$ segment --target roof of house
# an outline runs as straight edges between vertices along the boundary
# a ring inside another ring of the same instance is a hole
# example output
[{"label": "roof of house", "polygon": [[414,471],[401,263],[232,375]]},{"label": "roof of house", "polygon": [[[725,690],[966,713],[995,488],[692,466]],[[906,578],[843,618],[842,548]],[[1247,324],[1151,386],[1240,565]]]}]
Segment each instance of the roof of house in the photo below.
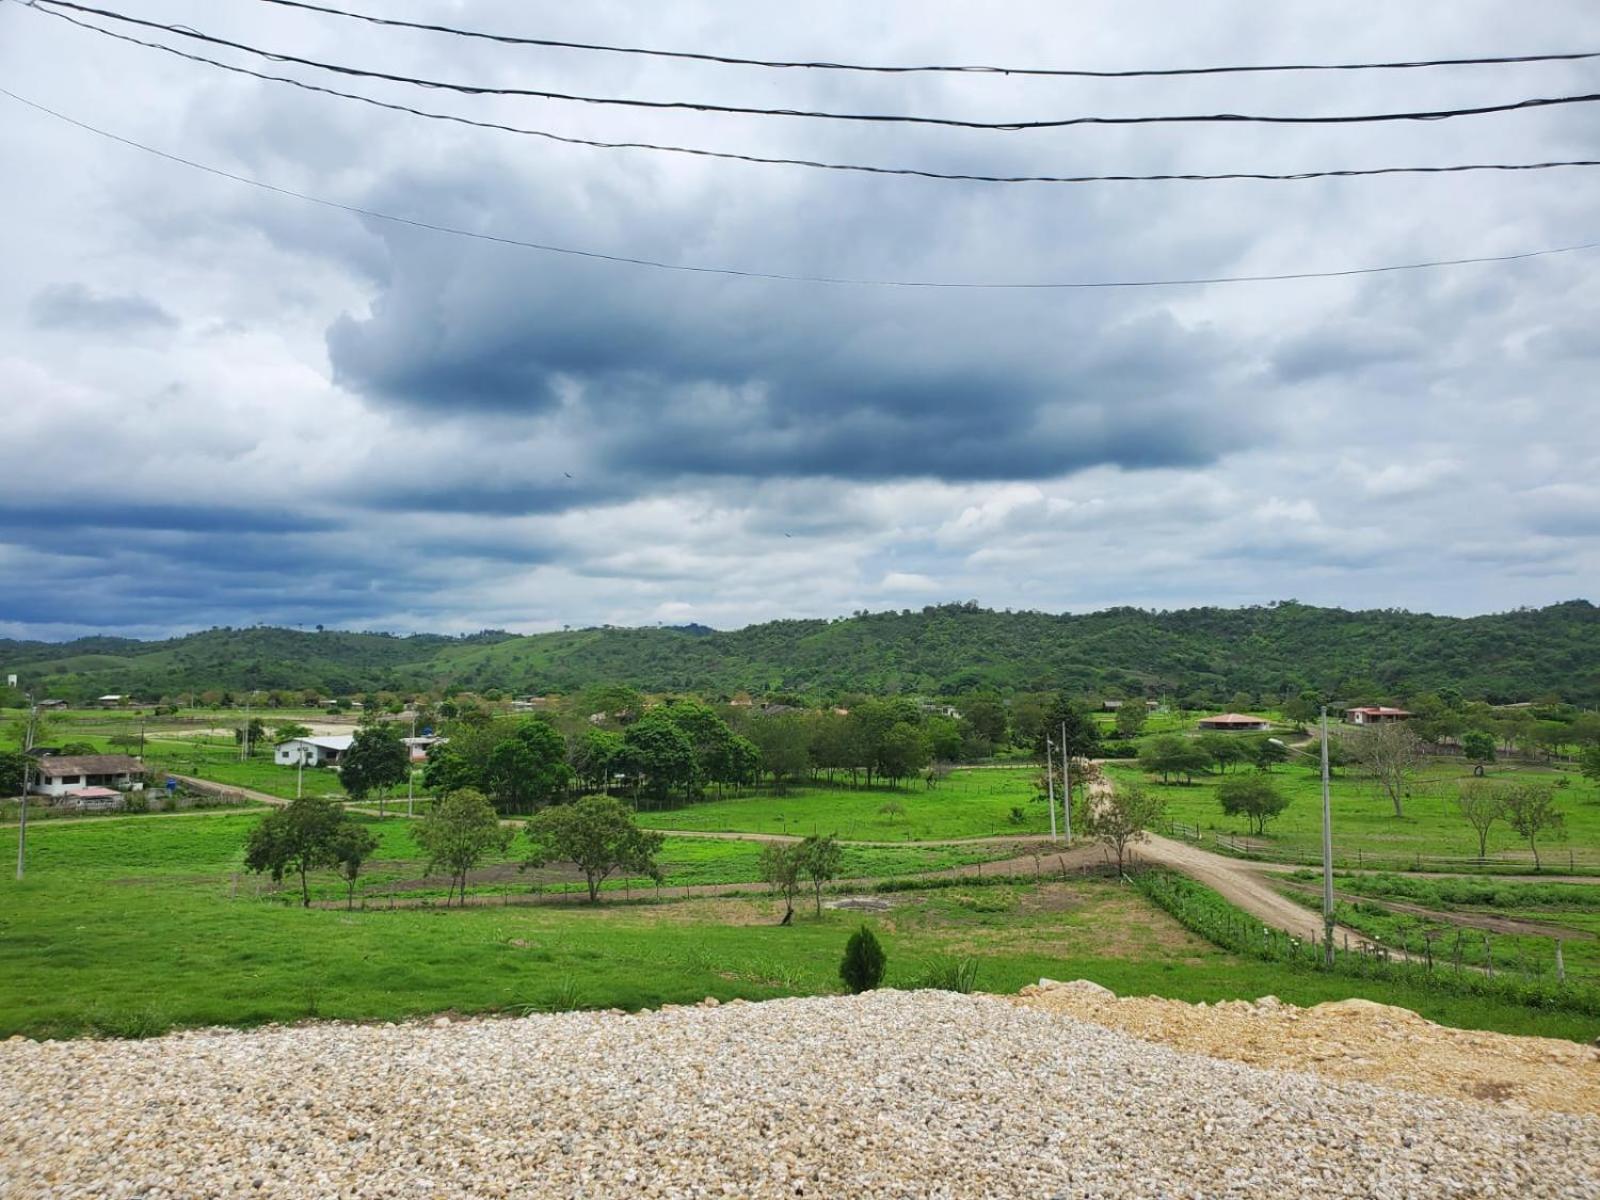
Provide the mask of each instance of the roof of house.
[{"label": "roof of house", "polygon": [[289,739],[279,745],[303,744],[314,746],[322,749],[342,752],[349,749],[354,740],[354,735],[333,735],[329,736],[312,736],[300,738]]},{"label": "roof of house", "polygon": [[1200,720],[1199,724],[1214,724],[1229,725],[1240,724],[1263,725],[1269,724],[1267,718],[1245,714],[1233,713],[1225,713],[1206,717]]},{"label": "roof of house", "polygon": [[118,797],[122,794],[114,789],[97,786],[74,788],[67,794],[79,799],[106,799]]},{"label": "roof of house", "polygon": [[85,755],[81,756],[56,756],[40,759],[36,764],[37,771],[43,777],[87,775],[140,774],[145,773],[145,767],[138,759],[125,755]]},{"label": "roof of house", "polygon": [[1357,712],[1369,715],[1394,716],[1412,716],[1411,712],[1402,708],[1386,706],[1359,706],[1347,710],[1347,712]]}]

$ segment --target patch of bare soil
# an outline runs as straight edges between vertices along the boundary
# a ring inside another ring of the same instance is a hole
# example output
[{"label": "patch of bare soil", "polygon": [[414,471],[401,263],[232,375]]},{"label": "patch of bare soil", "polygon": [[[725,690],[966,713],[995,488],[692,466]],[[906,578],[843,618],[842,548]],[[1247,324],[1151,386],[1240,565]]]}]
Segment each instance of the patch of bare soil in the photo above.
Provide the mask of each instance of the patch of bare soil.
[{"label": "patch of bare soil", "polygon": [[1600,1115],[1600,1050],[1565,1041],[1450,1028],[1433,1023],[1409,1010],[1354,998],[1300,1009],[1269,996],[1256,1001],[1224,1001],[1210,1006],[1151,997],[1120,997],[1092,982],[1081,980],[1071,983],[1042,982],[1011,999],[1013,1003],[1084,1020],[1182,1050],[1273,1069],[1296,1070],[1477,1103],[1585,1115]]}]

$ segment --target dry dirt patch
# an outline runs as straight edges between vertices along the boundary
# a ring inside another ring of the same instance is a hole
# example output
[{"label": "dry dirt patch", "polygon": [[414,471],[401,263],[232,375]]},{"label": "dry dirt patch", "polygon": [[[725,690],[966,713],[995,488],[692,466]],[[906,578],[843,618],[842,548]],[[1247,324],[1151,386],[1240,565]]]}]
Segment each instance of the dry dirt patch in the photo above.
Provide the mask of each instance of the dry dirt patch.
[{"label": "dry dirt patch", "polygon": [[1098,985],[1083,981],[1026,988],[1012,1003],[1084,1020],[1179,1049],[1274,1069],[1302,1070],[1342,1080],[1356,1080],[1435,1096],[1589,1116],[1600,1116],[1600,1050],[1566,1041],[1457,1029],[1438,1025],[1406,1009],[1353,999],[1300,1008],[1266,997],[1260,1000],[1194,1004],[1155,997],[1119,997]]}]

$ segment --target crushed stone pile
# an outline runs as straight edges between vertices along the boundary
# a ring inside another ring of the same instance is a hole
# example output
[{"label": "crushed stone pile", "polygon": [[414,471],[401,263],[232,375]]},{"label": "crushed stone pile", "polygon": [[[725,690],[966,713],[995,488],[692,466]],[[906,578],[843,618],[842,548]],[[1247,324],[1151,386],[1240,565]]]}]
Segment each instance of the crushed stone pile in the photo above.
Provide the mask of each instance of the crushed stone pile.
[{"label": "crushed stone pile", "polygon": [[1157,1045],[1113,1029],[994,997],[887,991],[860,996],[680,1007],[639,1014],[590,1013],[394,1025],[322,1025],[186,1033],[139,1042],[0,1043],[0,1195],[7,1197],[709,1197],[1088,1197],[1345,1196],[1600,1197],[1600,1122],[1252,1067]]},{"label": "crushed stone pile", "polygon": [[1409,1010],[1355,998],[1302,1008],[1282,1003],[1274,997],[1194,1004],[1157,997],[1120,997],[1091,981],[1044,981],[1022,991],[1014,1003],[1088,1021],[1179,1049],[1276,1069],[1305,1070],[1340,1079],[1366,1081],[1432,1095],[1522,1106],[1545,1111],[1600,1116],[1600,1049],[1557,1039],[1516,1036],[1440,1026]]}]

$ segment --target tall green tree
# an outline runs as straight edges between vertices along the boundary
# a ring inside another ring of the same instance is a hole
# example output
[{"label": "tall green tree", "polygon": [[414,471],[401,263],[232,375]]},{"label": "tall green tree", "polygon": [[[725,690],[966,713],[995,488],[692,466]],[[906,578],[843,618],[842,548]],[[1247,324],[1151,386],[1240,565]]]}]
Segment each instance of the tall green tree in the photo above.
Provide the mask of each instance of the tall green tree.
[{"label": "tall green tree", "polygon": [[586,796],[570,804],[551,806],[540,811],[527,823],[527,836],[533,848],[528,865],[538,867],[555,860],[573,862],[585,875],[590,903],[597,903],[601,883],[615,871],[657,879],[661,878],[657,857],[664,843],[663,834],[639,828],[634,816],[617,798],[609,796]]},{"label": "tall green tree", "polygon": [[1065,692],[1058,692],[1052,701],[1035,742],[1035,756],[1041,760],[1046,758],[1046,740],[1047,735],[1055,747],[1053,753],[1060,754],[1063,744],[1070,758],[1093,758],[1100,754],[1100,741],[1097,727],[1084,707]]},{"label": "tall green tree", "polygon": [[909,778],[926,766],[930,758],[930,749],[924,732],[915,725],[902,721],[894,724],[885,732],[879,746],[876,765],[880,774],[888,779],[892,786],[902,779]]},{"label": "tall green tree", "polygon": [[245,847],[245,867],[253,872],[270,874],[274,882],[281,883],[288,872],[297,872],[301,882],[303,906],[309,907],[308,873],[312,870],[332,864],[334,839],[348,818],[339,803],[325,798],[308,796],[293,800],[286,806],[269,811],[250,832]]},{"label": "tall green tree", "polygon": [[624,745],[628,767],[635,775],[644,794],[659,806],[678,792],[688,797],[697,776],[693,744],[685,733],[668,716],[654,710],[629,725],[624,732]]},{"label": "tall green tree", "polygon": [[364,724],[357,731],[351,745],[339,759],[340,784],[353,801],[363,802],[374,792],[378,793],[381,816],[388,790],[407,780],[410,768],[409,748],[402,742],[398,726],[386,724]]},{"label": "tall green tree", "polygon": [[1464,757],[1475,764],[1475,774],[1482,775],[1485,764],[1494,762],[1496,758],[1495,740],[1491,734],[1481,730],[1471,730],[1462,735],[1461,742]]},{"label": "tall green tree", "polygon": [[748,729],[750,739],[760,750],[763,770],[772,777],[774,791],[780,795],[785,794],[790,783],[802,777],[810,764],[810,732],[807,721],[797,714],[782,714],[758,718],[751,722]]},{"label": "tall green tree", "polygon": [[564,796],[573,779],[572,769],[567,765],[565,741],[548,722],[532,719],[517,721],[491,749],[485,767],[485,779],[491,799],[502,812],[529,813]]},{"label": "tall green tree", "polygon": [[453,893],[459,891],[460,901],[464,907],[467,876],[489,853],[504,852],[515,832],[501,823],[499,815],[487,797],[474,789],[463,789],[436,798],[433,805],[420,819],[409,826],[412,838],[429,857],[425,873],[431,874],[436,867],[444,867],[449,871],[450,887],[447,891],[447,906]]}]

